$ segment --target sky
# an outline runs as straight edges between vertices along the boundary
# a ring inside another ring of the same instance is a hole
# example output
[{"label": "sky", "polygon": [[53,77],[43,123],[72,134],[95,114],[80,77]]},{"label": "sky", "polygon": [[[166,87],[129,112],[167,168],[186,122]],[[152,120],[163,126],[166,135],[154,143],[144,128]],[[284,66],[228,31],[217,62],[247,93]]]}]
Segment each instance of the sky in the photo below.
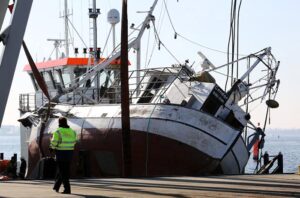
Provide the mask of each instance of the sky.
[{"label": "sky", "polygon": [[[249,54],[271,46],[272,52],[281,63],[278,75],[281,81],[280,88],[277,97],[280,107],[271,111],[271,119],[270,128],[300,128],[300,122],[298,114],[300,109],[300,95],[298,84],[300,69],[299,65],[300,39],[300,0],[243,0],[240,18],[240,53]],[[226,52],[229,33],[230,0],[166,0],[169,12],[173,25],[178,33],[200,44]],[[53,43],[47,42],[47,38],[64,38],[63,20],[58,17],[62,14],[63,0],[44,0],[42,1],[34,1],[33,4],[24,39],[35,60],[40,62],[49,57],[53,48]],[[159,0],[154,13],[161,40],[182,64],[187,58],[191,63],[195,62],[194,68],[199,70],[199,58],[196,52],[200,51],[206,55],[214,65],[221,65],[227,61],[226,54],[213,51],[199,46],[193,45],[180,38],[174,39],[174,32],[163,6],[163,1]],[[20,93],[33,93],[33,87],[27,74],[22,69],[27,62],[23,50],[21,50],[4,117],[3,125],[18,125],[19,114],[18,109]],[[154,45],[156,50],[158,46],[153,44],[153,33],[149,34],[150,41],[148,46],[148,30],[144,36],[142,47],[143,55],[142,62],[143,67],[156,67],[169,66],[177,62],[164,49],[155,51],[148,66],[149,58]],[[74,14],[70,17],[72,22],[87,44],[89,43],[88,0],[74,0],[69,2],[70,13]],[[121,0],[97,0],[97,6],[102,10],[98,20],[98,44],[103,48],[111,26],[107,23],[106,16],[109,9],[116,8],[121,12]],[[134,23],[137,27],[145,17],[145,13],[137,13],[137,11],[148,11],[153,1],[128,0],[129,24]],[[264,111],[266,106],[263,104],[254,109],[259,113],[253,113],[252,118],[257,122],[264,118]],[[75,34],[73,30],[70,31],[74,36],[74,46],[82,49],[84,45]],[[117,44],[120,39],[120,23],[116,26]],[[106,56],[111,49],[111,40],[108,40],[108,48],[103,52]],[[5,24],[8,25],[10,18],[7,14]],[[130,53],[130,58],[134,61],[134,53]]]}]

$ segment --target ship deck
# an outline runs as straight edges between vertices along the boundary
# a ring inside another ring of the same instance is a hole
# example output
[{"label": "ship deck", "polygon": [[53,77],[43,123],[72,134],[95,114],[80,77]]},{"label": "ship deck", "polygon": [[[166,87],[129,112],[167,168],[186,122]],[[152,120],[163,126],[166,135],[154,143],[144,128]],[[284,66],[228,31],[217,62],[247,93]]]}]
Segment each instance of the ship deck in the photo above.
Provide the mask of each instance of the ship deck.
[{"label": "ship deck", "polygon": [[244,175],[222,176],[194,177],[171,177],[149,178],[141,178],[127,179],[123,178],[89,179],[79,179],[71,180],[72,190],[72,195],[65,195],[56,193],[52,189],[53,181],[47,180],[13,180],[0,183],[0,197],[87,197],[91,198],[100,197],[179,197],[183,198],[194,197],[300,197],[300,175],[294,174],[283,174],[281,175]]}]

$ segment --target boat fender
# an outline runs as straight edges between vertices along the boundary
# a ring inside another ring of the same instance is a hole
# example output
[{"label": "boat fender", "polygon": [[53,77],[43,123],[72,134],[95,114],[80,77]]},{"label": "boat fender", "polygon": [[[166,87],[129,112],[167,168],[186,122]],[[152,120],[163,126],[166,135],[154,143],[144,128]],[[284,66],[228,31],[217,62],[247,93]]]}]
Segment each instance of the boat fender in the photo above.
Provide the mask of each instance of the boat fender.
[{"label": "boat fender", "polygon": [[258,138],[253,146],[253,160],[257,161],[259,156],[259,144],[260,140]]},{"label": "boat fender", "polygon": [[270,99],[266,101],[267,106],[271,108],[278,108],[279,107],[279,103],[275,100]]}]

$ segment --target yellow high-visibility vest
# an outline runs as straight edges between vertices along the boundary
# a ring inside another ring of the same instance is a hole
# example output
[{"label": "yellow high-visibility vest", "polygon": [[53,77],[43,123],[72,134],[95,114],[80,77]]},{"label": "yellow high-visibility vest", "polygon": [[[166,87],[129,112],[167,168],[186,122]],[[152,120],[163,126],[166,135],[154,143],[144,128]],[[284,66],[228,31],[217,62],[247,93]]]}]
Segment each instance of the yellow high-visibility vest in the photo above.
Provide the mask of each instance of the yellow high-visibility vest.
[{"label": "yellow high-visibility vest", "polygon": [[74,150],[74,147],[77,140],[77,135],[75,131],[70,128],[62,128],[60,127],[53,133],[52,138],[50,143],[50,147],[53,149],[60,150]]}]

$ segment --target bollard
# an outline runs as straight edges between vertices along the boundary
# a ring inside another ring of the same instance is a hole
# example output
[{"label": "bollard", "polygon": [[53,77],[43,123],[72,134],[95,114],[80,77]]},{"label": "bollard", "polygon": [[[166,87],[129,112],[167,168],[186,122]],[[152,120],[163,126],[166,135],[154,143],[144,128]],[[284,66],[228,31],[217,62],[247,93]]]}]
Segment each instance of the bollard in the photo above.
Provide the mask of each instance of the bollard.
[{"label": "bollard", "polygon": [[267,151],[266,151],[263,157],[264,166],[265,164],[266,166],[269,162],[269,155]]},{"label": "bollard", "polygon": [[277,173],[283,173],[283,156],[281,152],[279,152],[278,157],[278,169]]},{"label": "bollard", "polygon": [[[267,151],[266,151],[263,156],[263,165],[266,166],[268,165],[269,161],[269,155]],[[269,170],[265,170],[267,171],[264,173],[269,174]]]},{"label": "bollard", "polygon": [[17,163],[17,154],[15,152],[13,156]]},{"label": "bollard", "polygon": [[4,160],[4,153],[0,153],[0,160]]}]

